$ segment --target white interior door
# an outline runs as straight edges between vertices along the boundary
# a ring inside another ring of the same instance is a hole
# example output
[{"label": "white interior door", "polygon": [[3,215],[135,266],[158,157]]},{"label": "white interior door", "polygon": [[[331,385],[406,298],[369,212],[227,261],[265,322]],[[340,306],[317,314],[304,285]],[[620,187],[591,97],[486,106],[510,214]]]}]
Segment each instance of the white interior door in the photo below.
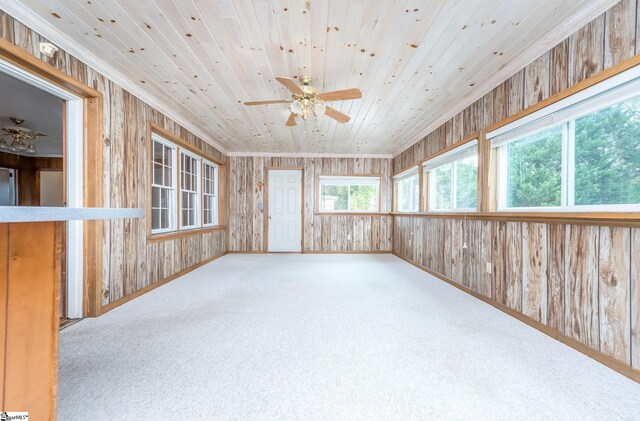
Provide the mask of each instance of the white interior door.
[{"label": "white interior door", "polygon": [[268,170],[268,252],[301,252],[302,223],[302,205],[301,201],[302,187],[302,170]]}]

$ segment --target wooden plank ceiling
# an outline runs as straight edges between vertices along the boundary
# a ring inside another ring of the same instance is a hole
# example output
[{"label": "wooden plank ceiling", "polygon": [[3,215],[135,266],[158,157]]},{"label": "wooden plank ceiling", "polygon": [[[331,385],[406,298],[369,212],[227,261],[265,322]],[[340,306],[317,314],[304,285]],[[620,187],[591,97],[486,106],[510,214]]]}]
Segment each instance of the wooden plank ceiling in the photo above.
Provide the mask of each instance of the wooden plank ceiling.
[{"label": "wooden plank ceiling", "polygon": [[[602,11],[612,4],[611,0],[455,0],[448,1],[270,0],[109,0],[21,0],[23,4],[76,43],[78,48],[91,52],[145,91],[152,99],[171,108],[177,121],[186,121],[228,152],[391,154],[420,139],[437,122],[459,110],[471,96],[480,97],[488,89],[487,82],[502,70],[508,70],[515,60],[523,60],[523,54],[563,24],[588,9]],[[345,125],[325,117],[290,128],[284,126],[289,114],[286,104],[246,107],[242,101],[289,98],[291,94],[273,79],[277,76],[296,78],[303,74],[311,75],[319,92],[358,87],[363,91],[364,98],[330,104],[353,118]]]}]

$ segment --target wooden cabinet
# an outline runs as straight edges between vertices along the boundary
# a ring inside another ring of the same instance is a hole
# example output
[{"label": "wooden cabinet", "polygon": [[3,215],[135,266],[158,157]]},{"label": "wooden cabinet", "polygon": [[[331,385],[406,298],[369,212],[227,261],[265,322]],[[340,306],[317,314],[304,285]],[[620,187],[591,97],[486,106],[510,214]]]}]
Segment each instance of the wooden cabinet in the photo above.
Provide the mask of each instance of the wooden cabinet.
[{"label": "wooden cabinet", "polygon": [[42,420],[56,418],[56,409],[60,289],[58,280],[60,276],[60,254],[62,247],[62,224],[54,222],[0,224],[0,359],[0,374],[3,380],[0,384],[1,410],[6,411],[28,411],[31,419]]}]

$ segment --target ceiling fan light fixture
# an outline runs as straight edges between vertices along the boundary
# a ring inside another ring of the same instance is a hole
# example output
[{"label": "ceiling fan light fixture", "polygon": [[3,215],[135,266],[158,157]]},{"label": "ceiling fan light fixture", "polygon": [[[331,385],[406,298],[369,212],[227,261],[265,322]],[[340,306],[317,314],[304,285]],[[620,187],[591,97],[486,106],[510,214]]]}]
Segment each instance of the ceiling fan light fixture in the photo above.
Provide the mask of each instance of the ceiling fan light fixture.
[{"label": "ceiling fan light fixture", "polygon": [[2,133],[0,133],[0,149],[4,149],[15,153],[26,152],[34,154],[37,153],[36,144],[39,136],[47,136],[43,133],[39,132],[21,126],[25,119],[14,117],[10,117],[10,119],[15,126],[2,128]]},{"label": "ceiling fan light fixture", "polygon": [[300,115],[302,114],[304,110],[304,106],[301,101],[296,99],[297,100],[292,101],[289,107],[291,112],[295,114]]},{"label": "ceiling fan light fixture", "polygon": [[326,110],[326,107],[324,103],[320,101],[314,103],[313,108],[314,115],[319,116],[324,115]]}]

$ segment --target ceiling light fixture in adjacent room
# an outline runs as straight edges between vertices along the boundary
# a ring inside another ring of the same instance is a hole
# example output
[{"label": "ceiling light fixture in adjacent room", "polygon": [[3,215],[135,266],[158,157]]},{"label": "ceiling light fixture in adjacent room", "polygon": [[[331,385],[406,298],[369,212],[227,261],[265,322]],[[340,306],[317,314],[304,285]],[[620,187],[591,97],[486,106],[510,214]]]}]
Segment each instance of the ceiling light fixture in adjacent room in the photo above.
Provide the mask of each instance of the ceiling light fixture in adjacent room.
[{"label": "ceiling light fixture in adjacent room", "polygon": [[6,126],[1,129],[3,133],[0,133],[0,150],[5,150],[11,152],[18,153],[25,152],[33,154],[37,153],[36,146],[38,138],[42,136],[46,136],[46,134],[21,126],[25,119],[14,117],[10,117],[10,119],[14,124],[14,126]]}]

